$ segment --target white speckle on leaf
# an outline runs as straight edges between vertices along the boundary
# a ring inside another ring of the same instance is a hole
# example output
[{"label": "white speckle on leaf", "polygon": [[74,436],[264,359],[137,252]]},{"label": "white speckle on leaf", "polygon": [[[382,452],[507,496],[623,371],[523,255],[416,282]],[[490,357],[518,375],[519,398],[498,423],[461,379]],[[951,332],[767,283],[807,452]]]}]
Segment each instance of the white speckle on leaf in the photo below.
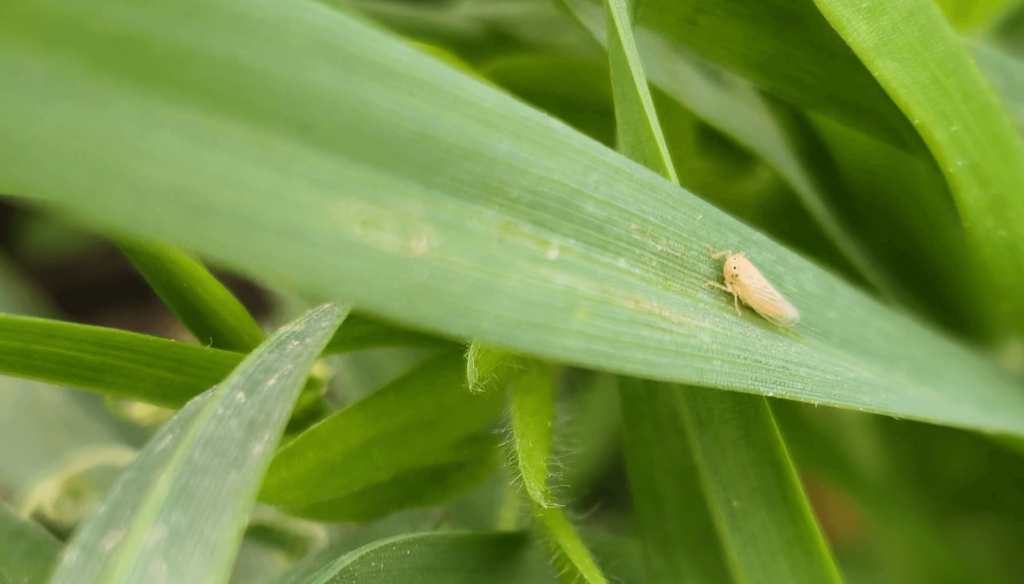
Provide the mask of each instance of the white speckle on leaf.
[{"label": "white speckle on leaf", "polygon": [[552,244],[547,250],[545,255],[548,260],[556,260],[560,254],[560,250],[558,244]]},{"label": "white speckle on leaf", "polygon": [[234,396],[235,400],[239,403],[243,403],[246,401],[246,397],[244,393],[245,392],[239,391],[237,392],[236,392]]}]

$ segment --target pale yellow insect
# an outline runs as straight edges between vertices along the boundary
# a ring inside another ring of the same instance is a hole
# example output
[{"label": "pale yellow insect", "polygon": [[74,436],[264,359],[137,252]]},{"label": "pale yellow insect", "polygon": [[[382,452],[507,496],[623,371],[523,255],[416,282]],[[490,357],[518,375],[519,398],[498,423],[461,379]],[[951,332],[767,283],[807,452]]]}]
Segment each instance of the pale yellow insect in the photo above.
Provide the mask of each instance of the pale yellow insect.
[{"label": "pale yellow insect", "polygon": [[723,268],[725,284],[713,281],[706,282],[704,287],[713,286],[731,293],[734,297],[734,305],[738,315],[742,315],[739,305],[740,301],[749,306],[766,320],[780,327],[791,327],[801,320],[799,313],[767,280],[761,273],[745,256],[744,252],[733,254],[732,250],[714,251],[712,247],[708,246],[712,258],[717,259],[728,255]]}]

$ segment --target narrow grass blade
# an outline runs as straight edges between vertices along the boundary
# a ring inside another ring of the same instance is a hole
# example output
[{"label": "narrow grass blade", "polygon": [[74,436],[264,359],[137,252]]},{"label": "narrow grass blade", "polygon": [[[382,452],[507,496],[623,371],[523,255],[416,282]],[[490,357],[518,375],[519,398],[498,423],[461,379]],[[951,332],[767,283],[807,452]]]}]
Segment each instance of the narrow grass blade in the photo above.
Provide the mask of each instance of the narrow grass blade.
[{"label": "narrow grass blade", "polygon": [[4,504],[0,502],[0,584],[43,584],[56,562],[61,548],[60,542],[40,527],[19,517]]},{"label": "narrow grass blade", "polygon": [[713,519],[718,531],[729,567],[736,581],[751,583],[838,583],[842,581],[810,508],[765,398],[732,394],[697,388],[677,388],[690,444]]},{"label": "narrow grass blade", "polygon": [[1024,200],[1019,195],[1024,179],[1024,144],[998,98],[932,0],[814,0],[821,11],[912,122],[936,160],[950,186],[972,251],[983,270],[981,286],[989,287],[988,301],[1008,332],[1024,333],[1024,304],[1019,293],[1024,272]]},{"label": "narrow grass blade", "polygon": [[260,344],[265,337],[259,325],[239,300],[196,259],[181,251],[166,245],[136,241],[121,241],[118,246],[168,307],[192,333],[202,345],[246,354]]},{"label": "narrow grass blade", "polygon": [[78,584],[156,581],[194,584],[226,582],[261,480],[309,368],[344,316],[334,305],[326,305],[309,312],[281,330],[252,353],[224,382],[190,403],[159,431],[106,497],[103,506],[82,526],[64,552],[51,584]]},{"label": "narrow grass blade", "polygon": [[[676,390],[667,384],[624,378],[619,381],[624,431],[624,446],[638,538],[642,543],[647,573],[651,584],[700,583],[724,583],[732,581],[719,538],[712,520],[690,448]],[[732,445],[720,458],[725,459],[738,447]],[[759,535],[765,538],[775,537],[773,533],[765,532]]]},{"label": "narrow grass blade", "polygon": [[552,584],[557,581],[545,559],[523,533],[492,533],[455,532],[399,536],[375,542],[340,556],[330,548],[296,566],[275,580],[272,584],[344,584],[357,582],[363,584],[476,584],[483,582],[498,584]]},{"label": "narrow grass blade", "polygon": [[606,0],[607,46],[617,126],[618,150],[633,160],[660,174],[675,183],[679,183],[657,116],[633,37],[632,23],[629,2],[625,0]]},{"label": "narrow grass blade", "polygon": [[[907,316],[886,308],[837,278],[669,182],[494,89],[406,46],[388,35],[316,2],[215,0],[101,0],[87,9],[58,0],[0,3],[0,73],[13,90],[0,93],[0,188],[72,212],[87,222],[169,242],[256,277],[346,301],[405,326],[488,343],[532,356],[619,373],[883,413],[954,426],[1024,435],[1024,399],[1015,382],[990,362]],[[781,331],[751,313],[738,318],[724,294],[702,288],[721,268],[707,257],[708,244],[743,251],[803,316],[796,329]],[[60,120],[59,133],[37,120]],[[55,158],[63,161],[60,173],[48,172]]]},{"label": "narrow grass blade", "polygon": [[471,394],[465,387],[465,361],[459,353],[449,352],[433,358],[365,398],[323,420],[304,432],[279,450],[268,470],[260,496],[261,501],[280,506],[300,508],[337,499],[391,479],[405,472],[452,462],[452,449],[461,441],[492,426],[501,415],[502,401],[499,393]]},{"label": "narrow grass blade", "polygon": [[179,407],[191,398],[220,381],[242,360],[243,356],[237,353],[185,344],[160,338],[112,329],[37,318],[0,314],[0,373],[99,392],[106,395],[174,408]]}]

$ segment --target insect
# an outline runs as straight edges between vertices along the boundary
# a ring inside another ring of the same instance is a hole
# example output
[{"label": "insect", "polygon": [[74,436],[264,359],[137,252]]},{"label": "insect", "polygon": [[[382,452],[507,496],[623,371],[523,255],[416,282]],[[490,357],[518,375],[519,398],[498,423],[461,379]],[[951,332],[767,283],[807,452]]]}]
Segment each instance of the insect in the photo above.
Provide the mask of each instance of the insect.
[{"label": "insect", "polygon": [[708,248],[712,258],[716,259],[727,256],[723,269],[725,284],[714,281],[705,282],[705,287],[712,286],[726,291],[734,295],[734,305],[738,315],[742,315],[739,305],[740,301],[749,306],[766,320],[780,327],[789,327],[795,325],[800,319],[799,313],[767,280],[761,273],[745,256],[744,252],[733,254],[732,250],[723,250],[716,253],[709,244]]}]

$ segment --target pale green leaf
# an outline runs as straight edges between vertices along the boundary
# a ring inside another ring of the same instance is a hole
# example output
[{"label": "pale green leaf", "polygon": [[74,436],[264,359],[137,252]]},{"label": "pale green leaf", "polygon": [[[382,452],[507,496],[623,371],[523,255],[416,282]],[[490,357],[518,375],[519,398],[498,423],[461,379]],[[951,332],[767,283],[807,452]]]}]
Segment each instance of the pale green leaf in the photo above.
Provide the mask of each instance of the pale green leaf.
[{"label": "pale green leaf", "polygon": [[[165,240],[257,277],[348,301],[403,325],[491,344],[534,356],[628,374],[884,413],[942,424],[1024,435],[1024,397],[1010,378],[963,346],[872,299],[669,182],[511,98],[337,11],[316,3],[261,0],[98,1],[85,8],[55,0],[0,4],[0,73],[13,90],[1,93],[0,189],[59,206],[95,223]],[[783,332],[749,313],[738,319],[727,297],[702,285],[720,274],[720,263],[706,258],[708,245],[743,251],[802,314],[800,326]],[[62,160],[61,173],[47,172],[54,158]],[[61,120],[56,133],[38,119]],[[301,43],[280,30],[301,30]]]},{"label": "pale green leaf", "polygon": [[225,381],[187,405],[159,431],[107,495],[103,505],[78,531],[64,551],[51,584],[73,584],[139,582],[223,583],[228,579],[260,482],[310,367],[344,316],[333,304],[312,310],[274,335],[246,358]]}]

